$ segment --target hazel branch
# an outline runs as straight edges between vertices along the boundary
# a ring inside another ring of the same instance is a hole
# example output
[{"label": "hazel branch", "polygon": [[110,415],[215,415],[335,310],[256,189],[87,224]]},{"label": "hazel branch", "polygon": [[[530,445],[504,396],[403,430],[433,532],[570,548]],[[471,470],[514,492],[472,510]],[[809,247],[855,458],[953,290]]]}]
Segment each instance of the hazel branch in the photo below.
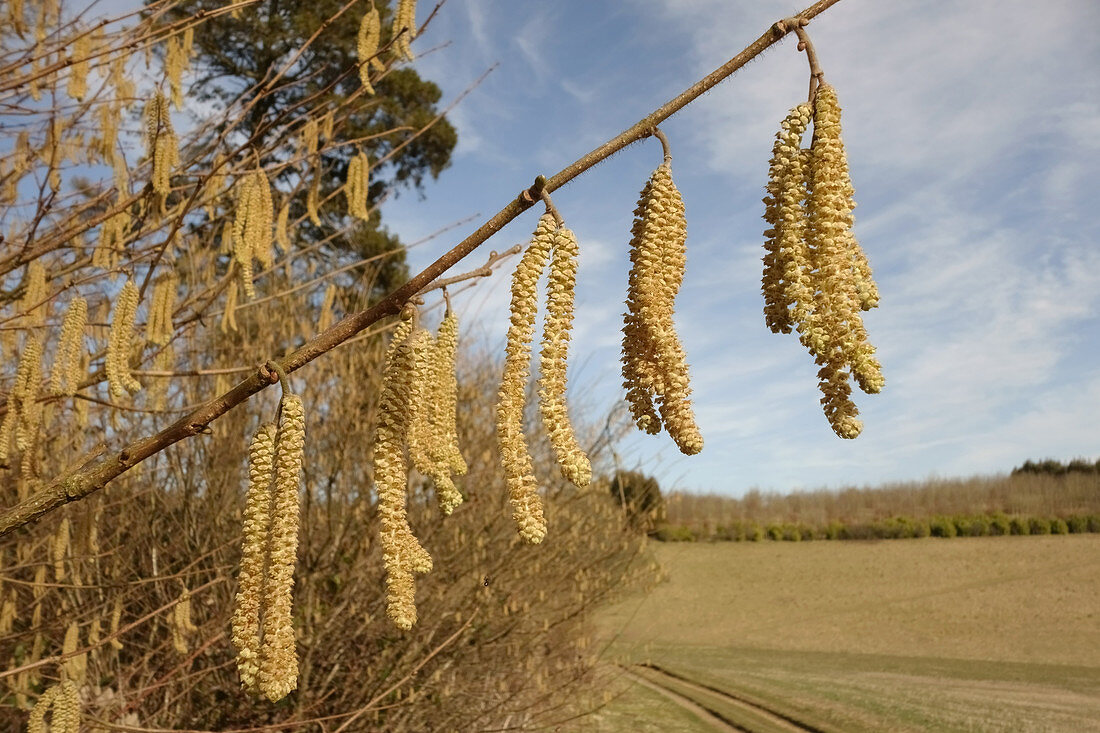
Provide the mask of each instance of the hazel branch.
[{"label": "hazel branch", "polygon": [[[18,504],[0,512],[0,537],[62,506],[90,495],[137,464],[180,441],[203,433],[209,424],[278,380],[277,374],[262,365],[243,381],[157,433],[130,442],[121,449],[75,471],[62,475]],[[457,245],[374,306],[348,316],[315,336],[279,363],[288,374],[295,371],[347,341],[383,318],[398,314],[404,305],[508,224],[534,205],[542,197],[539,183],[513,200]],[[545,181],[545,189],[551,193],[628,146],[652,134],[654,128],[733,74],[800,26],[802,20],[809,21],[841,0],[819,0],[794,17],[801,19],[792,29],[786,20],[775,23],[741,52],[630,127],[580,158]]]}]

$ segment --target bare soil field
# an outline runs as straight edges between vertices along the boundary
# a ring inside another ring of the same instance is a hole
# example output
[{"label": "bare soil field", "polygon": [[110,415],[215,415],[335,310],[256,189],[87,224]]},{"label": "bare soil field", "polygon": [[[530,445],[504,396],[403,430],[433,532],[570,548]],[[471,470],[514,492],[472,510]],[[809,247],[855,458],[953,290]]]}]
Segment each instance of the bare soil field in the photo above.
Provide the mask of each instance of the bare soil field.
[{"label": "bare soil field", "polygon": [[[631,597],[606,612],[601,620],[607,660],[621,669],[617,698],[590,719],[590,730],[723,730],[718,724],[744,730],[858,730],[1075,731],[1100,730],[1100,535],[934,539],[863,542],[656,544],[653,549],[668,579],[648,594]],[[691,715],[673,697],[686,698],[721,721]],[[662,721],[662,711],[674,711],[672,719]],[[656,696],[655,685],[671,693]]]}]

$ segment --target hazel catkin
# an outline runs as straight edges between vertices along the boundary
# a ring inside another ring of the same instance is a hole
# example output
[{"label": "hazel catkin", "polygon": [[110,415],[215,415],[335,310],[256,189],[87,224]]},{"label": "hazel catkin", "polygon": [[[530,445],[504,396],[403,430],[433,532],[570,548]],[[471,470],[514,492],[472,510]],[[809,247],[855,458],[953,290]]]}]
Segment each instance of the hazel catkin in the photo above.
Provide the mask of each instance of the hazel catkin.
[{"label": "hazel catkin", "polygon": [[281,417],[277,435],[266,580],[263,602],[264,611],[261,644],[259,654],[258,688],[274,703],[297,687],[298,664],[292,614],[293,577],[298,543],[300,474],[303,461],[305,429],[304,409],[300,396],[285,393],[280,406]]},{"label": "hazel catkin", "polygon": [[358,71],[361,82],[367,94],[374,94],[374,90],[370,80],[370,71],[372,67],[378,67],[382,65],[376,56],[380,40],[380,18],[377,8],[373,7],[364,15],[360,24],[357,40]]},{"label": "hazel catkin", "polygon": [[261,425],[254,435],[249,447],[248,489],[243,520],[242,557],[238,574],[238,588],[232,620],[232,640],[237,652],[237,668],[244,688],[253,691],[257,689],[257,678],[259,669],[260,617],[265,585],[264,571],[268,548],[268,541],[271,518],[271,485],[273,477],[277,423],[269,422]]},{"label": "hazel catkin", "polygon": [[632,228],[631,255],[632,266],[628,279],[627,312],[624,316],[622,361],[624,384],[632,414],[638,427],[652,434],[659,432],[662,424],[682,452],[691,455],[699,453],[703,443],[691,408],[689,376],[685,353],[675,330],[674,301],[683,280],[686,261],[686,221],[682,198],[672,179],[670,164],[666,161],[654,171],[641,193]]},{"label": "hazel catkin", "polygon": [[131,375],[129,367],[130,352],[133,335],[133,328],[140,296],[137,286],[129,278],[118,295],[112,320],[105,366],[111,396],[120,398],[129,392],[135,392],[141,390],[141,384]]},{"label": "hazel catkin", "polygon": [[567,356],[573,317],[573,308],[579,250],[575,236],[571,230],[560,226],[554,231],[549,280],[547,290],[547,309],[540,355],[539,404],[541,414],[564,477],[578,487],[587,486],[591,479],[591,466],[588,458],[579,445],[569,417],[565,399]]},{"label": "hazel catkin", "polygon": [[70,303],[65,315],[51,373],[50,386],[51,392],[61,395],[72,396],[79,385],[84,333],[87,323],[87,302],[82,296],[76,296]]},{"label": "hazel catkin", "polygon": [[530,346],[533,337],[537,303],[537,284],[554,244],[555,217],[548,213],[540,218],[531,241],[514,272],[511,287],[510,324],[507,337],[505,365],[498,397],[497,414],[497,438],[514,518],[522,538],[533,545],[541,542],[546,532],[546,522],[534,475],[534,469],[523,428],[523,420],[527,380],[529,376]]},{"label": "hazel catkin", "polygon": [[387,615],[398,628],[409,630],[416,622],[414,572],[430,570],[430,557],[419,544],[408,525],[406,504],[407,484],[407,466],[404,447],[409,425],[413,381],[415,374],[415,356],[411,337],[414,329],[411,314],[405,313],[395,330],[385,360],[382,391],[379,400],[379,418],[376,430],[374,456],[374,475],[378,498],[378,509],[380,520],[380,535],[385,573]]}]

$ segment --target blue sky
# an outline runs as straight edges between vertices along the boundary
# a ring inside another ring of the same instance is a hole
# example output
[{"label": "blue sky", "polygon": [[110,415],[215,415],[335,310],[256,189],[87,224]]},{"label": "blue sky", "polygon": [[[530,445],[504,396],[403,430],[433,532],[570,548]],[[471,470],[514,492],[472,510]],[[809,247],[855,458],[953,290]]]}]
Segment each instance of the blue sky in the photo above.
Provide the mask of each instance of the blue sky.
[{"label": "blue sky", "polygon": [[[854,442],[836,439],[820,410],[813,362],[793,337],[770,334],[761,314],[762,194],[773,133],[788,109],[805,98],[807,63],[789,38],[663,125],[673,144],[673,174],[685,198],[689,227],[687,277],[677,305],[678,324],[692,367],[695,403],[706,445],[700,456],[682,457],[667,436],[632,435],[621,444],[622,460],[655,473],[666,487],[737,494],[753,487],[781,490],[1004,471],[1030,457],[1100,456],[1100,251],[1091,176],[1100,158],[1100,41],[1086,29],[1100,27],[1100,6],[1090,0],[968,2],[844,0],[808,27],[844,111],[844,134],[858,200],[856,231],[875,270],[883,302],[865,318],[888,382],[877,397],[856,393],[866,428]],[[409,242],[468,215],[490,216],[541,173],[551,174],[628,126],[739,51],[774,21],[801,8],[789,2],[706,0],[526,3],[450,0],[416,45],[418,69],[453,99],[493,63],[500,65],[451,115],[461,139],[452,166],[419,197],[409,193],[385,204],[384,219]],[[628,259],[628,230],[639,189],[660,159],[659,145],[653,139],[631,147],[564,188],[553,196],[581,245],[576,334],[571,361],[571,400],[593,422],[621,398],[618,350]],[[465,336],[502,346],[507,319],[508,273],[502,273],[459,299]],[[477,225],[473,222],[409,253],[413,266],[424,266]],[[483,247],[500,249],[526,240],[538,217],[532,210]]]}]

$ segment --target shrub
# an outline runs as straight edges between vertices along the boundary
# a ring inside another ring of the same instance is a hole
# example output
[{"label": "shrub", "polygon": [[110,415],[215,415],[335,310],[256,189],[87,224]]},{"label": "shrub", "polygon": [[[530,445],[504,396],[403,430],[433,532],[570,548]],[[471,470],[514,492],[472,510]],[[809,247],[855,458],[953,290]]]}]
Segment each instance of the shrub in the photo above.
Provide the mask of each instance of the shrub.
[{"label": "shrub", "polygon": [[996,513],[990,519],[990,534],[996,536],[1003,536],[1011,534],[1011,522],[1009,518],[1002,513]]},{"label": "shrub", "polygon": [[787,525],[783,527],[783,531],[782,540],[789,541],[798,542],[803,539],[802,533],[799,527],[795,525]]},{"label": "shrub", "polygon": [[1100,515],[1094,515],[1096,514],[1088,516],[1088,532],[1100,532]]},{"label": "shrub", "polygon": [[936,516],[930,522],[930,534],[934,537],[943,537],[948,538],[957,536],[956,524],[948,517]]},{"label": "shrub", "polygon": [[1041,517],[1032,517],[1029,521],[1030,534],[1037,535],[1051,534],[1051,525],[1048,519]]},{"label": "shrub", "polygon": [[746,532],[746,538],[753,542],[761,542],[764,538],[764,532],[760,525],[753,523],[750,528]]},{"label": "shrub", "polygon": [[697,539],[696,535],[689,527],[682,525],[663,525],[656,530],[656,540],[668,542],[693,542]]},{"label": "shrub", "polygon": [[1049,525],[1051,534],[1067,534],[1070,532],[1066,521],[1060,518],[1055,518],[1050,520]]},{"label": "shrub", "polygon": [[768,539],[775,541],[779,541],[783,539],[783,529],[780,525],[770,524],[765,529]]},{"label": "shrub", "polygon": [[832,521],[827,524],[824,529],[824,538],[830,540],[835,540],[840,539],[845,527],[840,521]]},{"label": "shrub", "polygon": [[1067,525],[1069,532],[1077,534],[1081,533],[1085,533],[1089,531],[1088,518],[1085,516],[1075,515],[1068,518]]},{"label": "shrub", "polygon": [[1031,534],[1029,521],[1025,518],[1017,517],[1012,517],[1010,521],[1011,530],[1011,534],[1016,535],[1027,535]]}]

